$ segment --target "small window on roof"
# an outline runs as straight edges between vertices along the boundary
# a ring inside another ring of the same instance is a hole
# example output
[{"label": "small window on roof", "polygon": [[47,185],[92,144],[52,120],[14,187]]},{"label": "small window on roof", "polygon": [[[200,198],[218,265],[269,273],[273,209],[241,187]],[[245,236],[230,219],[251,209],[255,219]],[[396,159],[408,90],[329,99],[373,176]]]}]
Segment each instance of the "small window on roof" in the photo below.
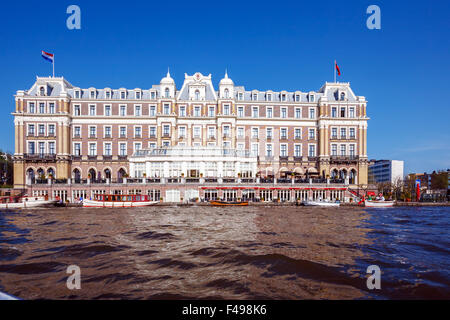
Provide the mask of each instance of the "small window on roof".
[{"label": "small window on roof", "polygon": [[40,96],[45,96],[45,88],[44,87],[40,87]]}]

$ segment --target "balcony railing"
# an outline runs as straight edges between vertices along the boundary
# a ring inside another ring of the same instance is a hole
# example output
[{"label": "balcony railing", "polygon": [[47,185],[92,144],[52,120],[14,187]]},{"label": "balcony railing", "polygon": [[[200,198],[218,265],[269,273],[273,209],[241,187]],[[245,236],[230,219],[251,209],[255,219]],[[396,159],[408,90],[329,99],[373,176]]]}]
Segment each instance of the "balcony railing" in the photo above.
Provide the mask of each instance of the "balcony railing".
[{"label": "balcony railing", "polygon": [[26,160],[47,161],[52,161],[56,160],[56,154],[48,153],[25,153],[24,155],[24,159]]},{"label": "balcony railing", "polygon": [[87,156],[88,160],[97,160],[97,155],[89,155]]},{"label": "balcony railing", "polygon": [[103,155],[103,160],[112,160],[112,155]]},{"label": "balcony railing", "polygon": [[73,155],[71,156],[72,160],[81,160],[82,159],[82,155]]},{"label": "balcony railing", "polygon": [[340,156],[336,156],[334,155],[330,157],[330,160],[333,162],[348,162],[357,161],[359,157],[354,155]]}]

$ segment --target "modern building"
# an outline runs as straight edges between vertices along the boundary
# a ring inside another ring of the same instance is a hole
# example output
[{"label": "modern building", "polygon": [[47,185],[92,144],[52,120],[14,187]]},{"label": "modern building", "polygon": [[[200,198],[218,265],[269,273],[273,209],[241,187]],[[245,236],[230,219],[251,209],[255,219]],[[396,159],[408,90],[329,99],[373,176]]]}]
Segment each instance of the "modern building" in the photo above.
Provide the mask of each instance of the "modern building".
[{"label": "modern building", "polygon": [[404,161],[398,160],[376,160],[374,163],[369,165],[369,183],[373,184],[374,183],[383,183],[388,182],[394,184],[399,180],[404,180]]},{"label": "modern building", "polygon": [[[187,76],[179,90],[169,73],[157,84],[145,89],[78,88],[61,77],[38,77],[29,90],[18,90],[15,96],[16,107],[13,113],[15,125],[14,187],[25,187],[50,178],[61,183],[79,183],[85,181],[117,181],[144,173],[149,176],[156,174],[169,178],[183,173],[185,177],[215,174],[224,178],[248,175],[264,178],[277,177],[317,178],[347,181],[351,184],[368,184],[367,135],[367,102],[364,97],[355,95],[348,83],[326,83],[317,91],[272,91],[248,90],[234,83],[227,75],[220,81],[217,90],[213,85],[211,75],[205,76],[198,72]],[[186,148],[206,152],[203,160],[181,158],[180,152]]]}]

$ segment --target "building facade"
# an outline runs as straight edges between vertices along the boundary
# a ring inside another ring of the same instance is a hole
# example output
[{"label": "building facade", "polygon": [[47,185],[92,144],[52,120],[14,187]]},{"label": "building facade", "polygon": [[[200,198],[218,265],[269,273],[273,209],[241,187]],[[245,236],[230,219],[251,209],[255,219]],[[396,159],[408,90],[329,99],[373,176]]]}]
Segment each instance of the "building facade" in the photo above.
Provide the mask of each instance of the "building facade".
[{"label": "building facade", "polygon": [[390,183],[395,184],[398,180],[403,181],[404,177],[404,161],[398,160],[376,160],[374,163],[369,165],[369,183],[373,184],[374,183],[386,183],[386,182]]},{"label": "building facade", "polygon": [[[368,183],[367,138],[366,98],[354,94],[349,83],[326,83],[317,91],[271,91],[247,90],[242,86],[236,86],[226,73],[215,90],[210,74],[205,76],[198,72],[193,75],[186,75],[182,87],[178,90],[169,73],[157,84],[148,89],[80,88],[72,85],[65,78],[39,77],[29,90],[18,90],[15,96],[15,109],[13,113],[15,126],[14,187],[24,187],[37,181],[50,178],[62,182],[76,183],[88,179],[92,181],[103,180],[118,181],[128,176],[134,176],[134,169],[130,171],[130,158],[140,150],[183,148],[217,148],[252,153],[256,160],[256,169],[248,170],[249,174],[263,178],[294,176],[348,180],[350,184],[364,185]],[[242,175],[238,170],[223,170],[224,175]]]}]

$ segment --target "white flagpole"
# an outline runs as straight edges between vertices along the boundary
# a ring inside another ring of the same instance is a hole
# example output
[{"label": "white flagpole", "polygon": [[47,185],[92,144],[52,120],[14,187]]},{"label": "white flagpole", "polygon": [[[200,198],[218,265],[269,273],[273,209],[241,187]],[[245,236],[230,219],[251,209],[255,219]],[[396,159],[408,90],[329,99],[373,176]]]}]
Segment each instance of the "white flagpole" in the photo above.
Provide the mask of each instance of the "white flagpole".
[{"label": "white flagpole", "polygon": [[54,70],[55,70],[54,66],[55,56],[54,54],[52,64],[53,68],[53,78],[55,78],[55,71]]},{"label": "white flagpole", "polygon": [[334,68],[334,83],[336,83],[336,59],[334,62],[333,70]]}]

